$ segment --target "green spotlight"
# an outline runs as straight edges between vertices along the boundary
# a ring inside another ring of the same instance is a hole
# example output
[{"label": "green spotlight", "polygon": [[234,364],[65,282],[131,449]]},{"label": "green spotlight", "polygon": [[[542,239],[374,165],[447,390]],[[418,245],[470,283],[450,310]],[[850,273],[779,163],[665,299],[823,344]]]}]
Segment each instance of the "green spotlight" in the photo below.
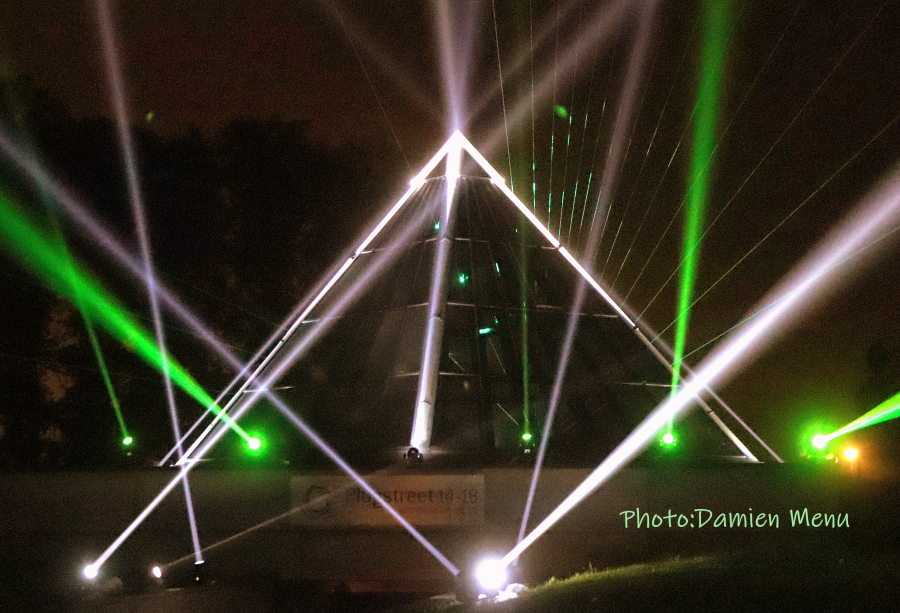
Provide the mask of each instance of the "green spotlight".
[{"label": "green spotlight", "polygon": [[134,441],[133,437],[129,436],[126,436],[122,441],[123,446],[128,446],[132,445]]},{"label": "green spotlight", "polygon": [[522,440],[526,442],[529,442],[533,437],[531,433],[529,432],[524,432],[521,436]]},{"label": "green spotlight", "polygon": [[820,449],[824,449],[828,443],[828,438],[824,435],[819,434],[814,436],[812,440],[812,444],[815,448]]},{"label": "green spotlight", "polygon": [[490,333],[494,330],[493,329],[492,327],[486,327],[478,329],[478,333],[481,335],[485,335]]},{"label": "green spotlight", "polygon": [[558,117],[565,119],[569,117],[569,112],[565,107],[561,105],[557,105],[554,110]]},{"label": "green spotlight", "polygon": [[459,273],[457,277],[458,284],[463,285],[469,280],[469,275],[468,275],[464,273]]},{"label": "green spotlight", "polygon": [[675,443],[675,439],[674,435],[670,432],[667,432],[662,438],[662,442],[667,445],[672,445]]},{"label": "green spotlight", "polygon": [[439,221],[434,224],[434,230],[439,230],[440,228],[440,221]]},{"label": "green spotlight", "polygon": [[243,441],[235,441],[236,445],[233,449],[233,457],[238,461],[245,465],[264,465],[273,453],[272,442],[267,435],[260,424],[257,423],[250,426],[245,425],[248,438]]}]

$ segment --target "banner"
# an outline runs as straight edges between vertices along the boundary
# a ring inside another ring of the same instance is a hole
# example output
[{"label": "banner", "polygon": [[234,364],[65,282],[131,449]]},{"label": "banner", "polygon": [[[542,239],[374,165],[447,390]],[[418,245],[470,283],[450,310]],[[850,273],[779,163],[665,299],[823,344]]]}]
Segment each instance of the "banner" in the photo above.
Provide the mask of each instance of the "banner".
[{"label": "banner", "polygon": [[467,526],[484,525],[484,478],[483,474],[461,475],[380,475],[365,479],[379,495],[373,497],[349,477],[332,475],[314,476],[298,476],[291,479],[292,508],[297,509],[292,516],[293,525],[324,527],[357,526],[399,527],[398,523],[384,508],[383,503],[388,503],[414,526]]}]

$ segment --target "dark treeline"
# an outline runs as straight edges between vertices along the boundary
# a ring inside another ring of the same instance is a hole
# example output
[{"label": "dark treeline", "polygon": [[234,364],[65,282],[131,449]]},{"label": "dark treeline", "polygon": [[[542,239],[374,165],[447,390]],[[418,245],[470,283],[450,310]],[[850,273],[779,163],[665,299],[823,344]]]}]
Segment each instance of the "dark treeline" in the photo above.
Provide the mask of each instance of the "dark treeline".
[{"label": "dark treeline", "polygon": [[[156,271],[159,277],[240,356],[248,357],[387,203],[398,174],[379,153],[356,146],[333,148],[320,143],[305,123],[247,117],[232,122],[213,133],[194,132],[165,138],[152,131],[153,122],[139,121],[132,126],[138,172]],[[4,244],[0,281],[3,297],[0,315],[0,468],[107,465],[121,457],[119,429],[90,344],[85,325],[76,307],[19,264],[21,259]],[[37,157],[45,170],[64,186],[136,256],[140,255],[117,127],[111,120],[76,118],[53,96],[22,79],[0,83],[0,119],[3,131],[21,150]],[[6,155],[0,163],[0,188],[6,201],[27,212],[45,233],[64,237],[68,249],[152,332],[147,293],[117,266],[52,202],[46,202],[33,182]],[[122,344],[100,329],[97,334],[128,426],[144,448],[163,449],[171,438],[161,379]],[[230,371],[173,318],[166,318],[169,349],[213,395],[229,378]],[[197,415],[196,403],[184,412]]]}]

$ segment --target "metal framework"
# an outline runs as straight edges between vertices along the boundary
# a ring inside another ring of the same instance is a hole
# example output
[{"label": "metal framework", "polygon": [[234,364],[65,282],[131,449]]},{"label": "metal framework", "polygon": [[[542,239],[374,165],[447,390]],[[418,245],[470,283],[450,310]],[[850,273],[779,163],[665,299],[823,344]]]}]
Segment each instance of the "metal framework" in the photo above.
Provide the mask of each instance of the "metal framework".
[{"label": "metal framework", "polygon": [[[196,440],[179,460],[179,464],[191,461],[191,456],[243,394],[258,378],[309,315],[399,211],[424,184],[426,179],[445,157],[445,204],[442,210],[432,273],[426,327],[410,443],[420,452],[425,453],[430,449],[439,373],[439,359],[442,347],[447,299],[447,270],[454,233],[455,201],[460,172],[462,152],[466,152],[490,178],[492,182],[546,240],[598,294],[629,327],[639,340],[664,367],[671,371],[674,366],[641,329],[577,260],[519,199],[506,184],[505,180],[458,130],[452,135],[412,181],[410,187],[311,301],[224,406],[222,411]],[[696,401],[704,412],[742,454],[751,462],[760,461],[721,419],[703,398],[697,396]],[[731,414],[737,415],[710,390],[706,390]],[[758,441],[758,436],[738,418],[738,422]]]}]

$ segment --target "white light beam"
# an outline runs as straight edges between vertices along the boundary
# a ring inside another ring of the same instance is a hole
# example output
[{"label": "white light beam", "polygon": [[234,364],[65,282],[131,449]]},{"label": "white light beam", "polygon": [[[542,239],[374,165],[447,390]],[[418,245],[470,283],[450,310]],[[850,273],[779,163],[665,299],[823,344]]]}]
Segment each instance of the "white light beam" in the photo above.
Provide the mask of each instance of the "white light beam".
[{"label": "white light beam", "polygon": [[900,172],[895,171],[867,205],[860,207],[835,232],[831,233],[811,255],[767,297],[766,302],[774,305],[750,325],[729,338],[703,362],[694,377],[675,395],[656,409],[552,512],[501,560],[506,565],[512,563],[540,536],[642,450],[661,428],[690,402],[699,391],[736,369],[739,362],[747,362],[798,319],[799,311],[810,308],[815,301],[836,290],[842,279],[836,264],[868,242],[879,230],[896,222],[900,214]]}]

